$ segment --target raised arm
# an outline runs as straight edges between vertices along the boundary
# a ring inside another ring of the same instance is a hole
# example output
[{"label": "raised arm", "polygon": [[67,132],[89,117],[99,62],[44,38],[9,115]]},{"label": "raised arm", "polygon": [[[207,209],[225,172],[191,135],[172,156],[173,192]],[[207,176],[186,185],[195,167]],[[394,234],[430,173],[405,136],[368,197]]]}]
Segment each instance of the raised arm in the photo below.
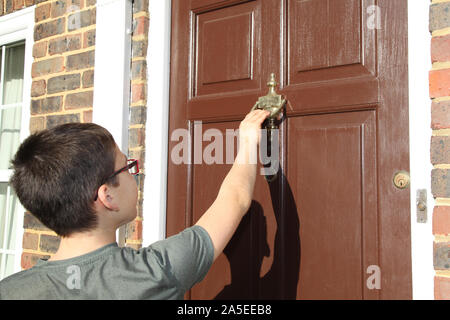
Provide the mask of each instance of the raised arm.
[{"label": "raised arm", "polygon": [[223,182],[221,186],[217,197],[211,206],[202,216],[196,224],[203,227],[207,231],[211,238],[214,246],[214,260],[220,255],[236,230],[242,218],[249,209],[252,199],[256,176],[257,166],[257,147],[259,143],[261,124],[271,112],[260,110],[254,110],[249,113],[241,123],[239,129],[239,148],[237,156],[233,165]]}]

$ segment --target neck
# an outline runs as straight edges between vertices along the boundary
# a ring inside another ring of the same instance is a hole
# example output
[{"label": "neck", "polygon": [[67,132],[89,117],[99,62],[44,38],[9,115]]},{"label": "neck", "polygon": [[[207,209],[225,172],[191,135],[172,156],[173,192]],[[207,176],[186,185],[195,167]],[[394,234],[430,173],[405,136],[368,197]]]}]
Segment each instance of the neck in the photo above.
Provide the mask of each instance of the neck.
[{"label": "neck", "polygon": [[67,237],[62,237],[60,243],[59,247],[57,251],[48,261],[62,260],[71,258],[79,256],[96,250],[106,245],[111,243],[116,242],[116,234],[115,230],[102,230],[96,229],[88,232],[76,233],[71,235]]}]

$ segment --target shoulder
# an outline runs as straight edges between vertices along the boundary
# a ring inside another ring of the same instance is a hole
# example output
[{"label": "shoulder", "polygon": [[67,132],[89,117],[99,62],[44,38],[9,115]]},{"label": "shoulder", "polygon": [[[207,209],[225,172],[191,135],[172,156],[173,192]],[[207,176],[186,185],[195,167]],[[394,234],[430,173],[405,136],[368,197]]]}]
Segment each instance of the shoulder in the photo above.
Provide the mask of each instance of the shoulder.
[{"label": "shoulder", "polygon": [[146,248],[153,251],[162,258],[167,254],[173,253],[182,256],[188,254],[192,254],[192,252],[214,253],[214,249],[211,238],[205,229],[200,226],[196,225],[186,229],[179,233],[160,241],[158,241]]},{"label": "shoulder", "polygon": [[37,267],[32,267],[32,268],[15,273],[0,281],[0,299],[27,299],[30,292],[35,292],[36,290],[40,290],[40,284],[41,282],[39,268]]}]

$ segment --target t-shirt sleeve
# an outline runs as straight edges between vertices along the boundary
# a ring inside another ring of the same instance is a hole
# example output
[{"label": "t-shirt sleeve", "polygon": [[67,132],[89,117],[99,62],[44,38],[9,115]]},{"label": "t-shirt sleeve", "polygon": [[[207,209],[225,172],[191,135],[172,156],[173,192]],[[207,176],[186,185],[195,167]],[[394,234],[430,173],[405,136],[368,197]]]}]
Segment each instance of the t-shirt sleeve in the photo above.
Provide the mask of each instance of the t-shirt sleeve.
[{"label": "t-shirt sleeve", "polygon": [[178,287],[182,290],[187,291],[194,285],[205,277],[213,262],[214,254],[214,249],[211,238],[205,229],[197,225],[186,229],[178,234],[152,244],[150,247],[164,270],[172,275],[178,283]]}]

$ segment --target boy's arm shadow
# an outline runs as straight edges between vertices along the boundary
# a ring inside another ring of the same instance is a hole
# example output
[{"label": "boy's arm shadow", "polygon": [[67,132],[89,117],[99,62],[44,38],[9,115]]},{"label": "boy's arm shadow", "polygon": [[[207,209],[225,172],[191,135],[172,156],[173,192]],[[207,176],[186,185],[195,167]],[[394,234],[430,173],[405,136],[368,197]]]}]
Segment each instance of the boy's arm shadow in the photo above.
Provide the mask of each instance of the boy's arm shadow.
[{"label": "boy's arm shadow", "polygon": [[[258,202],[253,201],[249,211],[244,218],[224,251],[231,267],[231,284],[227,285],[215,298],[219,300],[234,299],[296,299],[297,286],[300,268],[300,252],[299,219],[294,197],[284,174],[280,167],[278,177],[269,184],[272,204],[277,224],[275,239],[272,265],[270,269],[264,276],[260,278],[260,270],[264,256],[270,256],[270,250],[267,240],[267,224],[262,206]],[[248,257],[252,259],[249,268]],[[284,191],[281,188],[284,181],[285,185]],[[284,209],[282,198],[284,197]]]}]

